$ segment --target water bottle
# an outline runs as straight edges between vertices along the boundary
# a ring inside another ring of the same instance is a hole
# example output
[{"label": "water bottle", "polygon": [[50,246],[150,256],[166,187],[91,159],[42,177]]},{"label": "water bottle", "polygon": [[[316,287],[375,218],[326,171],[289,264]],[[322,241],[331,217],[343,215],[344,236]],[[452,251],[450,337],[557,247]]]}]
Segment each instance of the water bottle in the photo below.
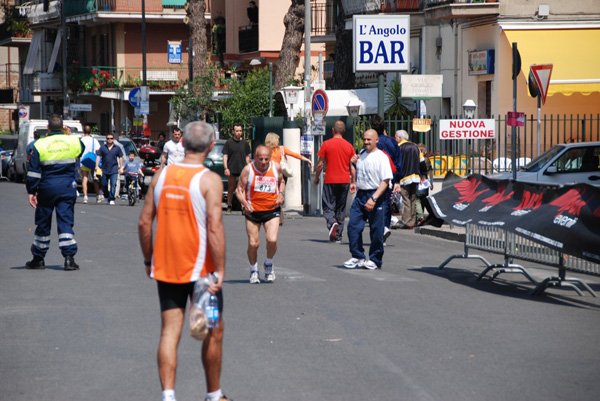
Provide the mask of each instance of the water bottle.
[{"label": "water bottle", "polygon": [[214,294],[210,294],[208,301],[206,303],[205,310],[205,314],[207,321],[207,328],[211,329],[217,327],[219,323],[219,314],[218,299]]}]

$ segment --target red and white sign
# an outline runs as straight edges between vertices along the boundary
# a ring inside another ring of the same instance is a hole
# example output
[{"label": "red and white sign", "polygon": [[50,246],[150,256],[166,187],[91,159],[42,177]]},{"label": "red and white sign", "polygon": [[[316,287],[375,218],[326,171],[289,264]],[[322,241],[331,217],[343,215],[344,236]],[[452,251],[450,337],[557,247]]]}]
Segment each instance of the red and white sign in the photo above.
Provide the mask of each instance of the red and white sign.
[{"label": "red and white sign", "polygon": [[328,97],[325,91],[321,89],[317,89],[314,93],[312,97],[312,109],[313,113],[319,113],[324,115],[327,114],[328,108]]},{"label": "red and white sign", "polygon": [[508,113],[507,120],[507,126],[523,127],[525,124],[525,114],[522,112],[513,112],[509,111]]},{"label": "red and white sign", "polygon": [[439,138],[445,140],[453,139],[457,140],[464,139],[495,139],[495,119],[456,119],[454,120],[439,120]]},{"label": "red and white sign", "polygon": [[551,75],[553,67],[553,64],[546,64],[544,65],[531,65],[531,71],[533,74],[539,88],[540,92],[542,96],[542,102],[544,105],[548,91]]},{"label": "red and white sign", "polygon": [[20,123],[22,123],[28,121],[29,121],[29,116],[30,106],[23,106],[23,105],[19,107],[18,115],[19,113],[19,119]]}]

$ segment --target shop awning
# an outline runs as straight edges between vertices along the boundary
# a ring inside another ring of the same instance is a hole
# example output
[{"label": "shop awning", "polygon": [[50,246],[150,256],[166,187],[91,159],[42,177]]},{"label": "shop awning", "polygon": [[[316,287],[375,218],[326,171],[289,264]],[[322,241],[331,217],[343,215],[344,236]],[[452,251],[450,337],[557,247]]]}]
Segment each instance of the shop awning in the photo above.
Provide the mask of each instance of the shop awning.
[{"label": "shop awning", "polygon": [[560,93],[568,96],[574,93],[588,95],[593,92],[600,92],[600,53],[596,47],[600,42],[600,29],[546,29],[512,30],[504,28],[504,33],[511,44],[516,42],[522,61],[522,72],[527,80],[531,64],[553,64],[553,68],[548,92],[548,96]]}]

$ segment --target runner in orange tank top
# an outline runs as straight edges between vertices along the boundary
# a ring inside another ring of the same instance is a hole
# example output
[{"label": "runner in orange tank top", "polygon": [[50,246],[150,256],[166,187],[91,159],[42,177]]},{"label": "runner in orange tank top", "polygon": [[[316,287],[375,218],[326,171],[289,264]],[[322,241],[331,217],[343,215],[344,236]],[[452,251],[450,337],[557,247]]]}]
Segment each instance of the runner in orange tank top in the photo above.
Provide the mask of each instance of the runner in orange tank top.
[{"label": "runner in orange tank top", "polygon": [[264,263],[265,275],[265,281],[272,282],[276,279],[272,261],[277,249],[277,240],[281,207],[284,202],[284,195],[285,185],[279,164],[271,161],[271,149],[261,144],[256,150],[253,163],[246,166],[241,173],[236,192],[237,197],[243,207],[246,220],[246,227],[248,238],[248,247],[247,251],[250,267],[250,283],[255,284],[261,283],[258,275],[257,254],[259,243],[259,234],[261,225],[264,225],[267,244],[267,257]]},{"label": "runner in orange tank top", "polygon": [[[222,342],[224,331],[222,286],[225,273],[225,236],[222,221],[222,182],[220,176],[202,166],[214,144],[214,129],[208,124],[201,122],[192,122],[185,127],[184,140],[185,156],[182,162],[169,165],[155,174],[149,187],[138,225],[140,239],[147,276],[156,279],[161,311],[161,332],[158,354],[159,375],[163,391],[163,400],[175,400],[175,382],[177,362],[177,347],[180,341],[185,317],[186,304],[193,294],[194,284],[199,278],[213,272],[217,275],[217,281],[209,286],[209,291],[216,296],[219,307],[219,325],[209,329],[202,346],[202,361],[206,375],[207,399],[228,400],[222,394],[220,383],[222,356]],[[153,220],[157,218],[156,239],[153,243]]]}]

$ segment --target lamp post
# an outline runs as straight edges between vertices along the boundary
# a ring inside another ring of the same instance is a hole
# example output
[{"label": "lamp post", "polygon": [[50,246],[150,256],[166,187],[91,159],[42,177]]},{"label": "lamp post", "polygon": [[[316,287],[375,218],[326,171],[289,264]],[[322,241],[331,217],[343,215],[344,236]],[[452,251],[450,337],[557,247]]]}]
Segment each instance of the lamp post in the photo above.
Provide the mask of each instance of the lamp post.
[{"label": "lamp post", "polygon": [[[472,99],[468,99],[463,105],[463,112],[464,116],[468,119],[474,119],[477,106]],[[471,139],[467,139],[467,172],[470,168],[471,152]]]},{"label": "lamp post", "polygon": [[358,117],[360,109],[360,103],[355,99],[351,99],[346,106],[350,122],[349,122],[352,128],[352,144],[353,148],[356,148],[355,125],[355,119]]}]

